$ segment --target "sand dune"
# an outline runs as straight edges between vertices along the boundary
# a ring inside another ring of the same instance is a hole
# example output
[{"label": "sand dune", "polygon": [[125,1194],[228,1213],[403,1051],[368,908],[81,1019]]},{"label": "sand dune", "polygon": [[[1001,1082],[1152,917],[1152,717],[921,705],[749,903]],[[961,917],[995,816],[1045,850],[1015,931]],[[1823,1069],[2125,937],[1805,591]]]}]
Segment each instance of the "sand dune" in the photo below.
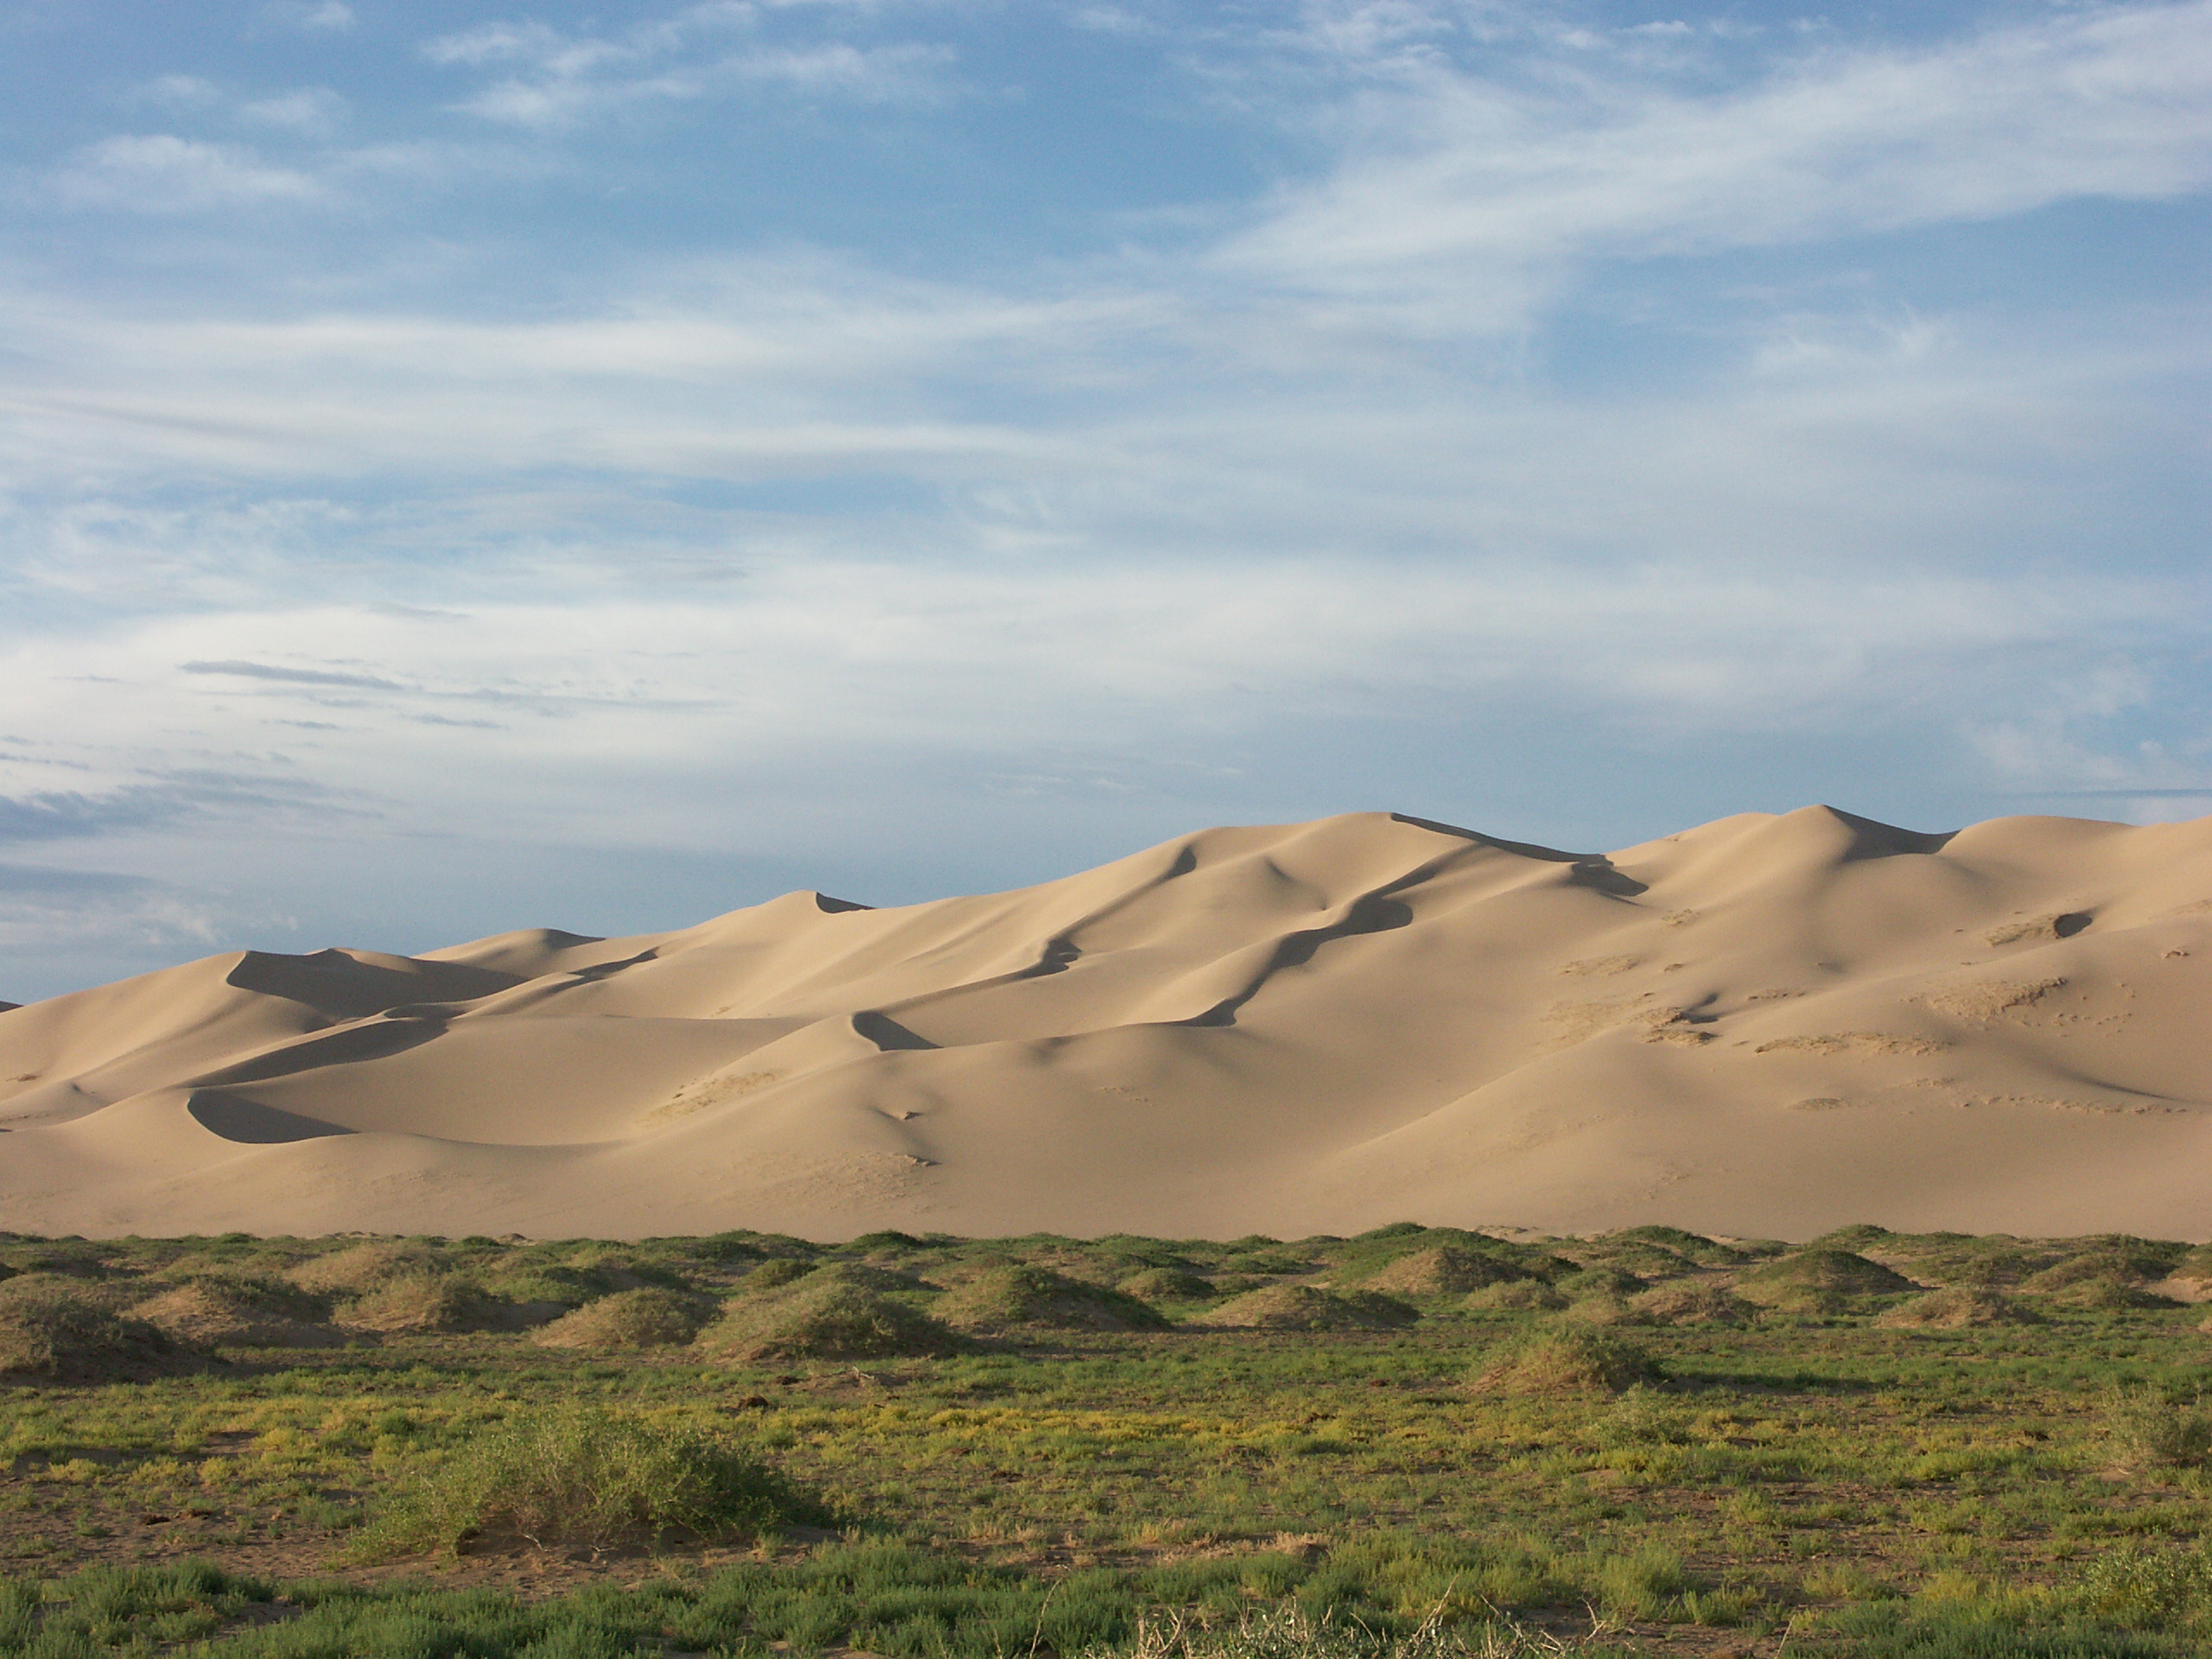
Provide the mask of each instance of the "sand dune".
[{"label": "sand dune", "polygon": [[628,1236],[756,1227],[832,1238],[866,1230],[1306,1235],[1402,1220],[1579,1230],[1645,1222],[1794,1236],[1856,1219],[1917,1229],[2212,1236],[2212,1050],[2199,1033],[2212,997],[2212,821],[2152,827],[2019,817],[1926,836],[1815,807],[1732,817],[1606,856],[1570,855],[1388,814],[1203,832],[1036,888],[885,910],[798,893],[674,933],[614,940],[524,931],[407,958],[361,950],[230,954],[0,1014],[0,1227],[45,1233],[383,1230]]}]

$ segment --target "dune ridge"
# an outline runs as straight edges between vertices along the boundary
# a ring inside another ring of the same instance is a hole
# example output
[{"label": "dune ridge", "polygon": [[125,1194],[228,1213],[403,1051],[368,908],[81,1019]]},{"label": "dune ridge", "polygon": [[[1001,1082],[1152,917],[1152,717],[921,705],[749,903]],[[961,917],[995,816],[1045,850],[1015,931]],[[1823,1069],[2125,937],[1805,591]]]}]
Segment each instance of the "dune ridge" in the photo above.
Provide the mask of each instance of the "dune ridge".
[{"label": "dune ridge", "polygon": [[1925,1230],[2212,1235],[2212,1051],[2196,1034],[2212,987],[2212,820],[2147,827],[2023,817],[1927,836],[1821,806],[1737,816],[1608,855],[1569,854],[1394,813],[1204,831],[1029,889],[885,909],[798,892],[673,932],[614,940],[531,929],[404,957],[363,950],[231,953],[22,1007],[0,1007],[0,1228],[40,1233],[403,1231],[628,1236],[753,1227],[832,1239],[869,1230],[1211,1235],[1350,1232],[1391,1220],[1574,1230],[1647,1223],[1798,1237],[1855,1220]]}]

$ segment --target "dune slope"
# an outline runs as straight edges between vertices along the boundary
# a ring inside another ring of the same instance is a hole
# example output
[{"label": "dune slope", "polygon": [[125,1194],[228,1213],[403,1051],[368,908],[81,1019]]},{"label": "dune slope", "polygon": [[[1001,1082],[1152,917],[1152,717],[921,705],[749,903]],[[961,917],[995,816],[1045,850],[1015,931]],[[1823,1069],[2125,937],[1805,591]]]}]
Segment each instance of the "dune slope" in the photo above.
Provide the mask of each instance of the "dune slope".
[{"label": "dune slope", "polygon": [[385,1230],[630,1236],[753,1227],[830,1238],[867,1230],[1216,1235],[1348,1232],[1395,1219],[1574,1230],[1655,1221],[1711,1230],[1803,1236],[1847,1221],[1980,1230],[2212,1235],[2212,1050],[2196,1033],[2212,996],[2212,821],[2150,827],[2022,817],[1926,836],[1815,807],[1732,817],[1607,856],[1571,855],[1389,814],[1202,832],[1036,888],[880,911],[799,893],[670,934],[615,940],[522,931],[407,958],[357,950],[224,956],[0,1014],[0,1227],[44,1233]]}]

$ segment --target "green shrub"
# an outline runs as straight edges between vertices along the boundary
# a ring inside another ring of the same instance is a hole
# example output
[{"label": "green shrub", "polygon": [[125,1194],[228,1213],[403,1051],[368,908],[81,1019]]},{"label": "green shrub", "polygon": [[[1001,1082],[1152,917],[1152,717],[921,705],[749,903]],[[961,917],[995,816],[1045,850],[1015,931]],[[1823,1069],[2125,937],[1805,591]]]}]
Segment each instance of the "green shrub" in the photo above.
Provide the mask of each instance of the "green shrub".
[{"label": "green shrub", "polygon": [[2151,1390],[2120,1389],[2107,1395],[2102,1414],[2107,1433],[2122,1463],[2139,1469],[2202,1467],[2212,1457],[2212,1414],[2200,1402],[2183,1407]]},{"label": "green shrub", "polygon": [[727,1441],[691,1429],[577,1404],[523,1414],[472,1440],[462,1451],[407,1483],[360,1535],[354,1553],[366,1559],[519,1547],[594,1550],[645,1548],[680,1539],[701,1541],[767,1536],[791,1522],[827,1521],[825,1511]]}]

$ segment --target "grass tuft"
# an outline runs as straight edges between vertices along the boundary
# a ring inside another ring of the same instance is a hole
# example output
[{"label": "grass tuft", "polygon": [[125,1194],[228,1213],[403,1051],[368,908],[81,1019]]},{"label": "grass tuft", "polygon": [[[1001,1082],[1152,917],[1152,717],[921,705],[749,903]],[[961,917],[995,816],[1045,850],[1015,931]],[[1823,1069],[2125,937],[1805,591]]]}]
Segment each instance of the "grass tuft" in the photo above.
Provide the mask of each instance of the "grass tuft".
[{"label": "grass tuft", "polygon": [[706,1541],[769,1536],[789,1524],[830,1521],[827,1512],[727,1441],[695,1430],[578,1404],[515,1416],[407,1484],[359,1535],[353,1553],[370,1560],[427,1554],[480,1553],[524,1548],[600,1552],[645,1548],[679,1540]]}]

